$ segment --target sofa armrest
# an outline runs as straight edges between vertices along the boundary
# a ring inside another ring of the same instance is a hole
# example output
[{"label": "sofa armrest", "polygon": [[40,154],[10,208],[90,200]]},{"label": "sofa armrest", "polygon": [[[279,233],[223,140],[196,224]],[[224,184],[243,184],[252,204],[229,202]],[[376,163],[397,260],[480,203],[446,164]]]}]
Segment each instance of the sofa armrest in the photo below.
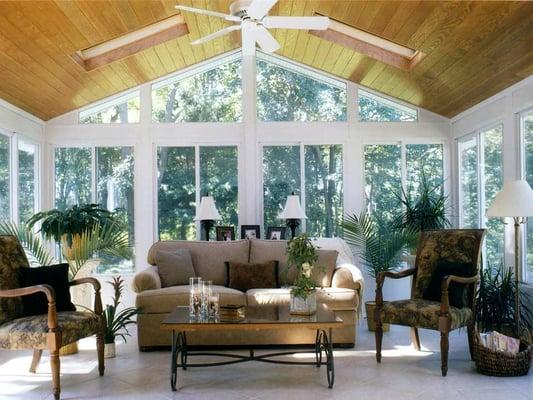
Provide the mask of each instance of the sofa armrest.
[{"label": "sofa armrest", "polygon": [[358,314],[360,314],[362,310],[364,286],[364,279],[362,274],[360,270],[354,265],[347,262],[343,262],[338,264],[333,274],[332,280],[331,287],[336,288],[345,288],[355,290],[358,294]]},{"label": "sofa armrest", "polygon": [[156,266],[151,266],[146,269],[136,274],[134,277],[132,285],[133,289],[136,293],[140,293],[147,290],[159,289],[162,287],[160,277]]}]

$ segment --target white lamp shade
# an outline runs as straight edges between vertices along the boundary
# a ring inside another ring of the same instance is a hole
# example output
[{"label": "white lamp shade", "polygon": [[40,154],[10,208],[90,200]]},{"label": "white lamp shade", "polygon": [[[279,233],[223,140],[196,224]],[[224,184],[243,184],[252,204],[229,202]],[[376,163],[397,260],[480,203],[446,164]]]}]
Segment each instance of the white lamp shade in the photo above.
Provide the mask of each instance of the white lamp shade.
[{"label": "white lamp shade", "polygon": [[516,180],[505,183],[502,190],[496,195],[486,214],[487,217],[526,217],[533,216],[533,191],[529,184],[524,180]]},{"label": "white lamp shade", "polygon": [[197,214],[195,220],[199,221],[206,220],[220,220],[222,219],[215,205],[214,200],[212,196],[205,196],[201,198],[200,206],[197,210]]},{"label": "white lamp shade", "polygon": [[279,219],[305,219],[307,218],[304,211],[301,207],[300,203],[299,196],[295,195],[289,195],[286,202],[285,206],[282,212],[278,216]]}]

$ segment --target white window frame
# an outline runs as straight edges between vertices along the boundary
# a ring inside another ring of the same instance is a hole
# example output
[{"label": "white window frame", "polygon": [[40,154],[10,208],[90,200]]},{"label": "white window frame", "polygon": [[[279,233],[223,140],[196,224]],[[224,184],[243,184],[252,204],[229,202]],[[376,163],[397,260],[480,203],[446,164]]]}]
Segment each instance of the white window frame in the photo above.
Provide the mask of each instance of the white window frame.
[{"label": "white window frame", "polygon": [[[158,194],[159,192],[157,174],[158,176],[158,157],[157,152],[159,147],[185,147],[194,148],[195,158],[195,196],[196,208],[200,203],[202,194],[201,189],[200,156],[200,147],[235,147],[237,150],[237,167],[238,185],[237,206],[240,211],[242,208],[241,182],[240,166],[241,164],[241,143],[237,142],[206,142],[196,141],[189,143],[160,141],[153,144],[153,170],[152,179],[153,183],[154,203],[153,213],[154,241],[159,241],[159,209]],[[196,233],[196,240],[200,240],[201,236],[201,226],[200,221],[195,221]],[[235,227],[237,236],[237,229],[241,224],[241,214],[238,212],[238,225]]]},{"label": "white window frame", "polygon": [[[520,179],[526,179],[526,154],[525,131],[525,119],[530,116],[533,117],[533,108],[529,108],[519,113],[519,160],[519,169]],[[527,241],[527,227],[525,223],[522,227],[521,235],[522,263],[522,276],[526,282],[533,283],[533,274],[528,274],[527,255],[528,244]],[[529,217],[528,222],[529,224],[533,223],[533,217]]]},{"label": "white window frame", "polygon": [[[419,107],[414,106],[399,100],[365,87],[359,86],[357,89],[356,109],[357,115],[357,121],[361,123],[419,123],[420,112]],[[382,121],[362,120],[359,111],[359,101],[361,96],[360,92],[363,92],[363,97],[368,97],[377,102],[382,103],[389,107],[398,109],[410,115],[414,112],[415,119],[412,121]]]}]

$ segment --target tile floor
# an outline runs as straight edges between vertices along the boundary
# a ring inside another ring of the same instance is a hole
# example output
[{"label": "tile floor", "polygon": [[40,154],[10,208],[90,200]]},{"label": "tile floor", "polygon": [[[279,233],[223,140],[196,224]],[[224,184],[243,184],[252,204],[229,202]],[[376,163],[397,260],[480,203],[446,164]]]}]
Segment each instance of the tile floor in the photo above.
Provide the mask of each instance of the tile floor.
[{"label": "tile floor", "polygon": [[[436,332],[420,331],[424,352],[417,352],[410,347],[408,329],[395,326],[384,338],[383,360],[381,365],[375,364],[374,337],[361,325],[358,345],[353,349],[335,350],[335,364],[336,376],[334,389],[328,389],[324,368],[248,363],[184,371],[178,370],[179,392],[172,392],[168,383],[169,351],[138,353],[134,337],[117,347],[118,357],[107,360],[105,377],[98,377],[95,360],[94,339],[81,341],[79,354],[62,358],[62,399],[237,399],[259,400],[266,399],[380,399],[448,399],[481,399],[485,400],[498,399],[533,399],[533,373],[520,378],[494,378],[477,374],[469,358],[465,331],[457,332],[451,335],[449,370],[447,378],[440,377],[439,336]],[[44,356],[36,375],[27,372],[31,359],[31,351],[0,351],[0,399],[52,399],[48,357]]]}]

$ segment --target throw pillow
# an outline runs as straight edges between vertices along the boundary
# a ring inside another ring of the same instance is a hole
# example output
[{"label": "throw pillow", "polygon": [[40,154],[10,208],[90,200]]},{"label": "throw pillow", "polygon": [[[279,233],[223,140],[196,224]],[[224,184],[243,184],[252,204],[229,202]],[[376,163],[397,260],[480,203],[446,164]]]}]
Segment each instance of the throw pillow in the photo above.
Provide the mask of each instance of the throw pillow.
[{"label": "throw pillow", "polygon": [[227,274],[227,287],[239,290],[245,292],[250,289],[257,288],[279,288],[279,283],[277,278],[278,262],[274,260],[269,262],[255,264],[232,262],[226,262]]},{"label": "throw pillow", "polygon": [[[23,267],[19,268],[19,280],[21,288],[35,285],[46,284],[51,286],[55,290],[56,311],[75,311],[76,309],[74,305],[71,301],[68,275],[69,265],[65,263],[56,265],[31,268],[27,267]],[[23,316],[28,316],[44,314],[48,313],[48,302],[45,294],[41,292],[22,297],[23,311]]]},{"label": "throw pillow", "polygon": [[[475,270],[472,266],[472,263],[454,262],[441,259],[435,263],[430,281],[426,289],[423,294],[423,299],[441,302],[442,293],[441,288],[442,281],[445,276],[453,275],[463,277],[471,277],[475,275]],[[462,308],[468,305],[466,285],[455,282],[451,282],[448,288],[449,304],[454,307]]]},{"label": "throw pillow", "polygon": [[158,251],[156,254],[155,259],[161,281],[161,286],[166,287],[178,285],[189,285],[189,277],[196,277],[196,273],[192,261],[191,255],[189,249],[177,249],[171,252],[163,251]]}]

